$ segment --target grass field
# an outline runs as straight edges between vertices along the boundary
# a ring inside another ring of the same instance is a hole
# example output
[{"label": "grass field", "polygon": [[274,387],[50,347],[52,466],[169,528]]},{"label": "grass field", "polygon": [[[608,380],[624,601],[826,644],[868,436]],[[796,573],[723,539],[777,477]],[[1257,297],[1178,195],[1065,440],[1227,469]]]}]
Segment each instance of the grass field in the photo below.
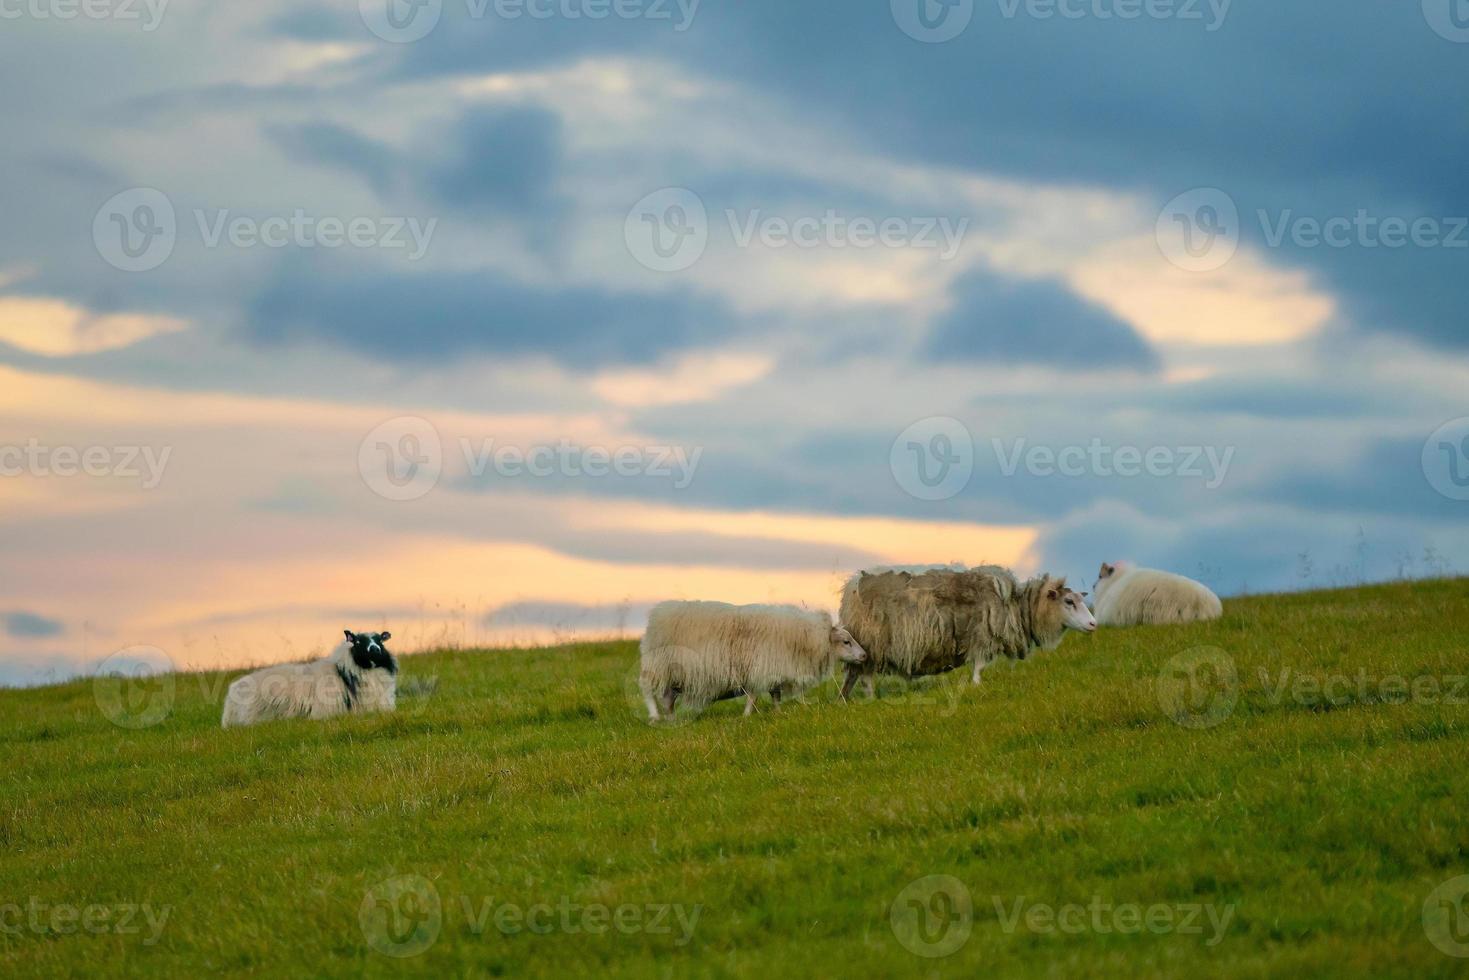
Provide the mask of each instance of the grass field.
[{"label": "grass field", "polygon": [[180,675],[164,683],[87,682],[0,694],[5,779],[0,787],[0,974],[8,976],[240,974],[610,976],[1468,976],[1469,908],[1469,780],[1469,580],[1452,580],[1228,601],[1224,620],[1192,627],[1115,630],[1068,638],[1059,651],[988,671],[979,690],[958,675],[913,690],[887,684],[878,701],[839,705],[830,683],[781,711],[743,719],[733,701],[670,727],[648,727],[636,711],[634,642],[517,652],[453,651],[405,658],[397,714],[219,730],[225,675]]}]

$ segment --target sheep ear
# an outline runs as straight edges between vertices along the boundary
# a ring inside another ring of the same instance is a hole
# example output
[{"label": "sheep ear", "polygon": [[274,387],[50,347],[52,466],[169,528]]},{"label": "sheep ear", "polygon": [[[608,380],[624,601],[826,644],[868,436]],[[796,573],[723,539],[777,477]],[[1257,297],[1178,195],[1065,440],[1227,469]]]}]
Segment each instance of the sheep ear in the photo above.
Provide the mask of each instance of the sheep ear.
[{"label": "sheep ear", "polygon": [[1059,598],[1059,591],[1053,588],[1047,592],[1047,599],[1055,600]]},{"label": "sheep ear", "polygon": [[385,631],[380,634],[380,640],[385,641],[390,639],[392,635],[389,631]]},{"label": "sheep ear", "polygon": [[355,642],[355,634],[350,630],[344,630],[345,637],[348,642]]},{"label": "sheep ear", "polygon": [[1084,598],[1088,597],[1089,593],[1087,592],[1081,592],[1076,594],[1081,598],[1085,599]]},{"label": "sheep ear", "polygon": [[1114,570],[1112,566],[1106,563],[1102,563],[1100,570],[1100,577],[1106,577],[1111,575]]}]

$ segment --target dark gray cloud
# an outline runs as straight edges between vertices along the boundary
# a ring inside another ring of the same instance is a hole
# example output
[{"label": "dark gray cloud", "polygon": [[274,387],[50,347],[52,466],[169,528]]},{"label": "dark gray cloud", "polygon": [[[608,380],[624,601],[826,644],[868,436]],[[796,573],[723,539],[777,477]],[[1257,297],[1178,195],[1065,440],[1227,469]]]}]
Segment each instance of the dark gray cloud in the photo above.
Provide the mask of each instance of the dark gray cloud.
[{"label": "dark gray cloud", "polygon": [[937,320],[925,353],[934,360],[1002,364],[1023,364],[1078,369],[1120,367],[1151,369],[1157,366],[1157,356],[1129,325],[1056,283],[1009,280],[976,271],[955,283],[955,307]]},{"label": "dark gray cloud", "polygon": [[309,266],[299,263],[286,266],[248,303],[245,336],[260,344],[327,342],[392,362],[437,363],[465,354],[543,355],[575,368],[650,362],[667,352],[715,340],[732,328],[732,318],[720,301],[682,289],[653,294],[582,286],[553,288],[530,285],[490,271],[403,271],[322,260]]},{"label": "dark gray cloud", "polygon": [[[1423,469],[1423,439],[1390,439],[1370,442],[1358,453],[1331,466],[1285,470],[1257,488],[1253,495],[1256,499],[1290,504],[1319,512],[1462,521],[1469,513],[1469,504],[1443,496],[1434,489]],[[1424,441],[1434,427],[1425,427]]]},{"label": "dark gray cloud", "polygon": [[553,224],[562,208],[553,191],[562,164],[561,123],[555,114],[535,108],[481,107],[462,113],[449,127],[417,137],[413,150],[398,149],[370,138],[354,130],[328,122],[272,127],[266,131],[287,153],[298,159],[359,175],[381,197],[409,195],[452,210],[451,220],[461,220],[464,213],[531,218],[543,225]]},{"label": "dark gray cloud", "polygon": [[10,637],[32,639],[58,636],[65,631],[62,623],[31,612],[17,611],[0,615],[6,632]]}]

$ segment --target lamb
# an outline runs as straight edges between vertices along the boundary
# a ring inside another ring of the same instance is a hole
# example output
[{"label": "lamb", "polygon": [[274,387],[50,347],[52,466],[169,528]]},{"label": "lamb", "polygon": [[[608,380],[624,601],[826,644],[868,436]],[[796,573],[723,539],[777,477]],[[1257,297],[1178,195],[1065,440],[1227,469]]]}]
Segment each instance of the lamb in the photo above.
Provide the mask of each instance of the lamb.
[{"label": "lamb", "polygon": [[1182,576],[1157,570],[1135,567],[1130,561],[1113,564],[1102,564],[1096,588],[1095,611],[1098,622],[1111,626],[1127,626],[1145,624],[1172,624],[1218,619],[1222,614],[1221,600],[1203,584]]},{"label": "lamb", "polygon": [[1068,629],[1094,633],[1097,623],[1084,603],[1085,594],[1068,589],[1064,578],[1041,575],[1021,584],[1011,571],[994,565],[965,570],[931,569],[916,574],[903,571],[860,572],[847,582],[842,595],[840,618],[869,656],[863,664],[849,666],[841,694],[845,699],[859,676],[865,678],[870,691],[875,673],[889,673],[911,678],[948,672],[970,663],[973,683],[978,685],[983,669],[1000,656],[1023,660],[1032,649],[1056,649]]},{"label": "lamb", "polygon": [[781,605],[733,605],[717,602],[668,601],[653,607],[641,645],[640,685],[651,721],[672,716],[679,696],[698,711],[712,702],[745,695],[747,716],[754,712],[759,693],[768,692],[778,710],[782,694],[796,692],[822,681],[838,661],[848,664],[860,663],[867,656],[847,630],[833,624],[830,614]]},{"label": "lamb", "polygon": [[345,639],[328,657],[307,663],[271,666],[240,677],[229,686],[222,717],[222,727],[227,728],[286,718],[322,719],[349,713],[395,710],[397,661],[384,645],[392,633],[357,633],[344,629]]}]

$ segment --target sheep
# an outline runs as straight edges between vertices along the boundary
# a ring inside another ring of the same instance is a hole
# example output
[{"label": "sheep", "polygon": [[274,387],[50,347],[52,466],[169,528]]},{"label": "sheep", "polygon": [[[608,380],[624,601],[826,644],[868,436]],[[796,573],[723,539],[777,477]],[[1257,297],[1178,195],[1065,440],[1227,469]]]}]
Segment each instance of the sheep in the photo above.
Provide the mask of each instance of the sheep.
[{"label": "sheep", "polygon": [[1096,587],[1095,613],[1099,623],[1110,626],[1127,626],[1145,624],[1173,624],[1218,619],[1222,614],[1222,602],[1211,590],[1197,581],[1172,573],[1137,567],[1126,561],[1113,564],[1102,563]]},{"label": "sheep", "polygon": [[821,681],[837,663],[859,663],[867,656],[848,631],[833,624],[830,614],[782,605],[733,605],[717,602],[669,601],[653,607],[641,645],[640,685],[651,722],[672,716],[679,696],[698,711],[712,702],[745,695],[745,716],[753,714],[759,693],[769,692],[778,711],[782,694],[796,692]]},{"label": "sheep", "polygon": [[931,569],[915,574],[903,571],[860,572],[847,581],[842,594],[840,618],[869,656],[863,665],[849,665],[841,696],[846,698],[860,675],[871,693],[874,673],[889,673],[911,678],[948,672],[970,663],[972,667],[971,682],[978,685],[983,668],[1000,656],[1023,660],[1032,649],[1056,649],[1068,629],[1094,633],[1097,624],[1084,603],[1085,594],[1068,589],[1063,578],[1041,575],[1021,584],[1009,570],[992,565],[965,570]]},{"label": "sheep", "polygon": [[286,664],[263,668],[239,678],[229,686],[222,717],[222,727],[227,728],[286,718],[323,719],[348,713],[395,710],[397,661],[384,645],[392,633],[357,633],[344,629],[345,639],[328,657],[303,664]]}]

